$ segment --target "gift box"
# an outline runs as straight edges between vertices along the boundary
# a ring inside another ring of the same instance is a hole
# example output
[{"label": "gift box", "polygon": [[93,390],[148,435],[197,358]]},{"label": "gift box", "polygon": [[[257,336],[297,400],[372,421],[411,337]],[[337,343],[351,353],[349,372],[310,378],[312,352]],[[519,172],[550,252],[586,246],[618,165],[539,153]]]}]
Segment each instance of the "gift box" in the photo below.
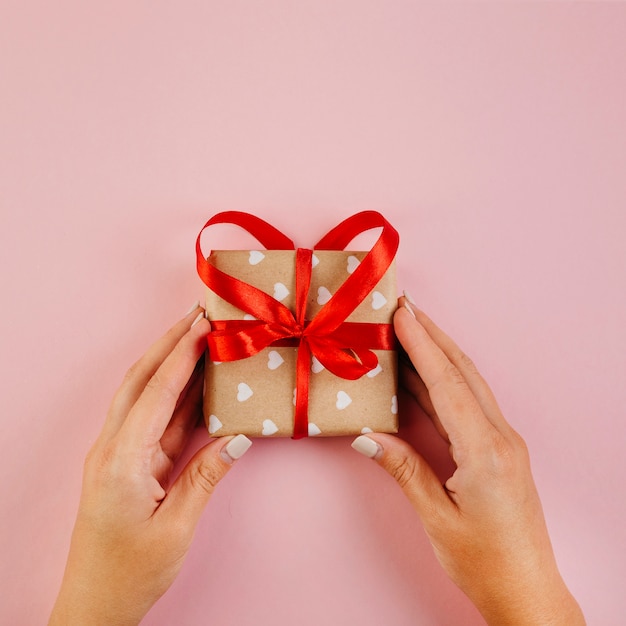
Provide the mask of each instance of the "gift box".
[{"label": "gift box", "polygon": [[[326,235],[312,250],[296,249],[292,241],[267,223],[246,213],[230,212],[215,215],[202,229],[217,223],[234,223],[250,231],[267,249],[249,250],[214,250],[205,258],[197,241],[198,272],[207,286],[206,310],[212,329],[207,337],[208,347],[205,369],[204,415],[209,432],[213,437],[243,433],[249,436],[288,436],[292,437],[353,435],[368,432],[397,432],[397,363],[396,342],[391,322],[397,306],[394,256],[398,245],[398,233],[379,213],[368,211],[350,217]],[[382,227],[381,235],[370,251],[348,251],[342,249],[359,233],[374,227]]]}]

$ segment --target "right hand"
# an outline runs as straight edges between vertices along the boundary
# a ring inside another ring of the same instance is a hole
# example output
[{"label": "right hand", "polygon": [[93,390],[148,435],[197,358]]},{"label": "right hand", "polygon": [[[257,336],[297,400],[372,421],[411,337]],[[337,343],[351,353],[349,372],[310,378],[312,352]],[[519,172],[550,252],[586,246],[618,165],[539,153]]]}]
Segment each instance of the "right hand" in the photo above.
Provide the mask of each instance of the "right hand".
[{"label": "right hand", "polygon": [[451,455],[457,468],[443,486],[430,466],[408,443],[392,435],[373,434],[357,438],[353,447],[377,461],[400,485],[419,515],[439,561],[449,576],[472,600],[488,623],[499,626],[552,625],[576,626],[585,624],[583,614],[559,573],[546,526],[540,501],[531,472],[528,452],[524,441],[505,420],[490,389],[469,358],[423,313],[402,298],[394,319],[395,332],[419,374],[405,367],[402,376],[405,388],[433,421],[441,436],[449,442]]}]

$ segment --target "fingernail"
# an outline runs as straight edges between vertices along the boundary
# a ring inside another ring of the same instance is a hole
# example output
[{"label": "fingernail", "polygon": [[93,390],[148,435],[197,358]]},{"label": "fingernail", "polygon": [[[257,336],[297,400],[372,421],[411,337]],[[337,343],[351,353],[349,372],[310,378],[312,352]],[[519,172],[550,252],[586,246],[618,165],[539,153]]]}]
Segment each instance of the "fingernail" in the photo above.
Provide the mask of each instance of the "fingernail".
[{"label": "fingernail", "polygon": [[411,304],[416,305],[416,303],[407,290],[403,290],[403,294],[404,296]]},{"label": "fingernail", "polygon": [[239,434],[232,439],[225,445],[220,454],[223,460],[228,463],[231,464],[245,454],[252,444],[252,441],[243,434]]},{"label": "fingernail", "polygon": [[410,314],[415,320],[416,318],[415,314],[414,312],[407,302],[405,302],[403,306]]},{"label": "fingernail", "polygon": [[382,446],[375,441],[365,435],[361,435],[354,440],[350,446],[365,456],[372,459],[377,458],[381,455],[383,451]]},{"label": "fingernail", "polygon": [[200,312],[193,322],[191,326],[192,327],[196,325],[204,316],[204,312]]},{"label": "fingernail", "polygon": [[194,303],[185,314],[185,317],[197,309],[200,305],[199,299],[198,301],[197,299]]}]

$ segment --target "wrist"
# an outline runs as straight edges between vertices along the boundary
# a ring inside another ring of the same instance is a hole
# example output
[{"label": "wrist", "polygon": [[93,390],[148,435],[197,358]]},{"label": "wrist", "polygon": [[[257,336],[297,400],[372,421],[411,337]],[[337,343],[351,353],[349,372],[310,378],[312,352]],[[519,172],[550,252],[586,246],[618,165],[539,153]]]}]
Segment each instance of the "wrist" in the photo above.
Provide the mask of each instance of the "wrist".
[{"label": "wrist", "polygon": [[144,615],[134,615],[132,610],[128,609],[121,600],[117,601],[107,598],[105,594],[85,588],[83,584],[75,584],[71,581],[64,581],[52,611],[49,621],[47,626],[70,626],[75,625],[86,626],[99,626],[103,624],[110,626],[137,626]]},{"label": "wrist", "polygon": [[70,555],[59,593],[49,620],[49,626],[100,626],[105,623],[109,626],[137,626],[152,605],[141,606],[139,599],[143,596],[131,580],[125,579],[123,569],[108,568],[96,559],[74,559]]},{"label": "wrist", "polygon": [[475,603],[489,626],[586,626],[585,618],[578,604],[559,575],[557,580],[552,580],[550,585],[546,585],[544,581],[537,585],[517,585],[507,593],[502,593],[503,589],[499,589],[490,596],[484,596]]}]

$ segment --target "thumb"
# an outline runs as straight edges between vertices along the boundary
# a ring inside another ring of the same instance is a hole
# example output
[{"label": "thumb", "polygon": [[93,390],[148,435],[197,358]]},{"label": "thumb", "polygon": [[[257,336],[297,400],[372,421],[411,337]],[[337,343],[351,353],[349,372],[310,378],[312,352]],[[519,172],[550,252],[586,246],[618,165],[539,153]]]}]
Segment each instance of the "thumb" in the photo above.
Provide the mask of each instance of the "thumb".
[{"label": "thumb", "polygon": [[183,520],[190,529],[195,527],[216,486],[229,470],[234,462],[244,454],[252,444],[252,441],[242,434],[234,437],[225,437],[216,439],[199,450],[190,460],[180,474],[169,492],[165,502],[173,514]]},{"label": "thumb", "polygon": [[433,470],[423,457],[408,443],[396,436],[378,433],[358,436],[351,445],[354,449],[368,457],[373,459],[395,479],[416,510],[421,519],[426,525],[440,517],[442,512],[454,506]]}]

